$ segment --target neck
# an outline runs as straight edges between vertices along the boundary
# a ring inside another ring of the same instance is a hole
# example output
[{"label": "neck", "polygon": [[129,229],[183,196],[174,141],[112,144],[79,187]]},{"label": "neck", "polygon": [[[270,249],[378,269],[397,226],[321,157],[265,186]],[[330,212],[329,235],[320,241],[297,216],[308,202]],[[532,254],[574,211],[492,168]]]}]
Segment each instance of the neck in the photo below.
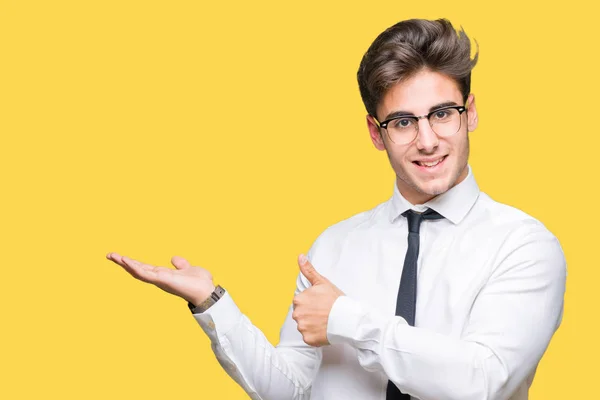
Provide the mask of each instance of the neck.
[{"label": "neck", "polygon": [[[409,190],[403,190],[405,191],[399,189],[400,192],[405,199],[413,205],[423,204],[431,200],[440,194],[435,194],[433,195],[413,190],[407,191]],[[408,191],[410,193],[404,193]]]}]

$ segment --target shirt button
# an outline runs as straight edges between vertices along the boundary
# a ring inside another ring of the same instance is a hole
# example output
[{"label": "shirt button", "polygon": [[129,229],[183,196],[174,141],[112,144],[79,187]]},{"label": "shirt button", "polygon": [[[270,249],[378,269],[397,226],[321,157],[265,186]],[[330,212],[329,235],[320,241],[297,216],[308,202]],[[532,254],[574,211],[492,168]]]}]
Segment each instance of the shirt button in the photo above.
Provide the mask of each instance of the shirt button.
[{"label": "shirt button", "polygon": [[215,328],[215,326],[214,322],[210,321],[208,324],[208,327],[212,330],[216,329]]}]

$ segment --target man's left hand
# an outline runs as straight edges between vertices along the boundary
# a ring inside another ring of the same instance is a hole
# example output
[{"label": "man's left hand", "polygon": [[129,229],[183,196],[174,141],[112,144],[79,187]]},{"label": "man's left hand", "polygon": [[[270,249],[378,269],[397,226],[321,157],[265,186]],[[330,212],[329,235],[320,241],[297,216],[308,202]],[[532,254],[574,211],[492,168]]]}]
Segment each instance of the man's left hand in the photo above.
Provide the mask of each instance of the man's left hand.
[{"label": "man's left hand", "polygon": [[327,337],[327,327],[329,315],[332,307],[337,298],[345,294],[326,278],[320,275],[304,255],[300,255],[298,262],[302,273],[312,285],[294,298],[293,303],[294,310],[291,317],[297,322],[297,327],[302,336],[305,343],[309,345],[317,347],[329,344]]}]

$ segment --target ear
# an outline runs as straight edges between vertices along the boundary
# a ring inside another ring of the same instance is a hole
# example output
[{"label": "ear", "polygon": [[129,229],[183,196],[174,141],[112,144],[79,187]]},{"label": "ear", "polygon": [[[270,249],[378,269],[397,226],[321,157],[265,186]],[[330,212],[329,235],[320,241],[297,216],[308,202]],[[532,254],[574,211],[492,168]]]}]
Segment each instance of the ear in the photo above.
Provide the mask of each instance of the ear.
[{"label": "ear", "polygon": [[385,144],[383,140],[382,134],[377,124],[374,119],[371,115],[367,115],[366,119],[369,131],[370,137],[374,145],[377,149],[381,151],[385,150]]},{"label": "ear", "polygon": [[478,116],[476,107],[474,94],[469,94],[467,101],[467,124],[468,132],[472,132],[477,128],[478,124]]}]

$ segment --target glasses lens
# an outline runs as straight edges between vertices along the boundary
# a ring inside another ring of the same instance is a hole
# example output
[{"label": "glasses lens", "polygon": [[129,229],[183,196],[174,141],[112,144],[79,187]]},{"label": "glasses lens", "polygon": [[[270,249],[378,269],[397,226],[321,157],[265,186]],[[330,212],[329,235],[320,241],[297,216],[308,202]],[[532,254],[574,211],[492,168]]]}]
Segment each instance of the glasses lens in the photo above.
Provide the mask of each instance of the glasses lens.
[{"label": "glasses lens", "polygon": [[448,136],[453,135],[459,131],[461,124],[461,115],[458,110],[454,109],[443,109],[435,112],[429,117],[430,124],[433,130],[437,135],[442,136]]},{"label": "glasses lens", "polygon": [[418,130],[417,119],[408,117],[406,118],[401,118],[395,119],[389,122],[387,126],[387,130],[391,141],[397,144],[403,144],[410,143],[416,136]]}]

